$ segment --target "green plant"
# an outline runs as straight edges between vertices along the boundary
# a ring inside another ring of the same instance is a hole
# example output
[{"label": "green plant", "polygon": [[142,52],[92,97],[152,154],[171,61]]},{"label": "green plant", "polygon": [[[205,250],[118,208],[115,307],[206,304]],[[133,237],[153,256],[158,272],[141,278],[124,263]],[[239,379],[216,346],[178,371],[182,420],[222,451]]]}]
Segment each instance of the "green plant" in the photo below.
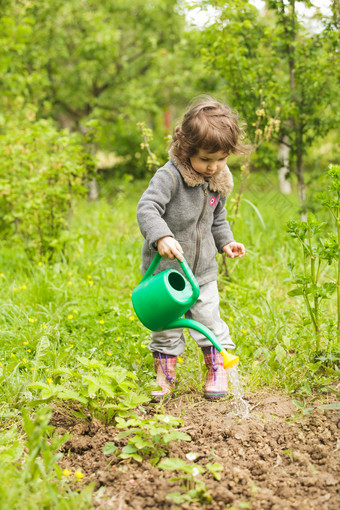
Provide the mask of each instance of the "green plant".
[{"label": "green plant", "polygon": [[221,470],[222,472],[224,468],[223,465],[222,465],[218,463],[207,463],[205,466],[205,467],[213,476],[217,481],[220,481],[221,479]]},{"label": "green plant", "polygon": [[335,222],[336,234],[336,240],[331,241],[329,248],[332,250],[329,254],[329,259],[334,258],[337,262],[337,276],[336,280],[337,300],[337,335],[340,336],[340,165],[330,165],[329,167],[328,176],[330,180],[328,188],[328,192],[321,193],[317,195],[321,201],[323,206],[330,212]]},{"label": "green plant", "polygon": [[39,390],[39,399],[31,401],[30,406],[35,406],[40,403],[57,402],[77,402],[81,406],[75,414],[85,419],[87,417],[82,408],[84,408],[89,412],[91,418],[95,417],[109,423],[115,415],[125,415],[130,410],[150,400],[149,396],[137,393],[138,386],[135,382],[138,378],[132,373],[117,365],[107,366],[104,362],[83,357],[78,357],[78,367],[71,369],[66,367],[53,370],[51,375],[54,379],[48,378],[47,382],[41,381],[35,382],[29,385],[29,390]]},{"label": "green plant", "polygon": [[306,403],[304,397],[302,402],[301,402],[294,399],[292,401],[296,407],[298,412],[299,413],[303,416],[310,414],[314,409],[313,407],[306,407]]},{"label": "green plant", "polygon": [[144,122],[137,123],[137,125],[141,132],[142,133],[143,141],[140,145],[141,149],[146,150],[148,154],[146,164],[149,172],[157,170],[161,165],[160,161],[154,152],[150,149],[150,143],[153,138],[153,133],[152,129],[146,127]]},{"label": "green plant", "polygon": [[49,510],[56,508],[63,510],[74,510],[78,508],[82,510],[92,508],[91,499],[93,483],[83,489],[72,490],[57,463],[63,455],[57,451],[70,436],[66,435],[61,437],[53,432],[53,427],[49,425],[52,414],[51,409],[41,408],[35,415],[31,415],[24,408],[22,413],[25,436],[20,435],[16,426],[0,431],[0,475],[3,482],[0,487],[0,505],[3,510],[18,510],[22,508],[30,508],[30,510],[38,510],[42,508]]},{"label": "green plant", "polygon": [[131,458],[141,463],[144,458],[150,458],[153,465],[157,464],[160,458],[166,455],[167,451],[167,446],[171,441],[178,440],[190,441],[191,437],[187,434],[175,428],[183,423],[181,419],[168,415],[155,414],[151,419],[143,419],[137,416],[126,420],[119,417],[116,420],[116,426],[121,429],[129,429],[118,434],[115,439],[121,439],[129,436],[128,444],[122,450],[120,457],[124,459]]},{"label": "green plant", "polygon": [[94,162],[84,145],[90,141],[90,131],[87,138],[77,133],[70,134],[66,131],[58,131],[52,121],[46,120],[35,121],[35,112],[32,107],[16,122],[10,122],[5,134],[0,134],[0,157],[2,161],[0,176],[0,234],[2,238],[11,238],[11,243],[19,242],[30,256],[50,259],[55,252],[61,250],[70,239],[69,232],[70,220],[73,212],[75,199],[85,195],[87,191],[85,181],[94,172]]},{"label": "green plant", "polygon": [[216,480],[220,480],[219,472],[223,469],[223,466],[217,463],[211,464],[207,464],[205,468],[197,464],[189,464],[183,460],[178,458],[168,458],[160,461],[157,467],[160,469],[172,471],[178,471],[182,473],[178,476],[171,478],[171,481],[180,481],[182,492],[177,491],[168,494],[166,498],[177,504],[196,501],[202,504],[209,503],[213,500],[212,499],[203,480],[198,477],[205,472],[206,468],[212,473]]},{"label": "green plant", "polygon": [[290,221],[288,224],[288,232],[290,236],[298,240],[302,246],[303,250],[303,272],[295,275],[292,280],[297,286],[287,294],[290,296],[303,296],[309,316],[312,323],[315,337],[315,349],[317,353],[320,349],[320,336],[321,332],[320,311],[320,307],[322,300],[329,299],[336,289],[336,284],[332,282],[328,282],[320,283],[320,270],[323,262],[327,262],[330,266],[336,254],[335,238],[331,235],[324,241],[320,239],[320,233],[324,230],[325,222],[318,222],[313,214],[309,213],[306,221]]}]

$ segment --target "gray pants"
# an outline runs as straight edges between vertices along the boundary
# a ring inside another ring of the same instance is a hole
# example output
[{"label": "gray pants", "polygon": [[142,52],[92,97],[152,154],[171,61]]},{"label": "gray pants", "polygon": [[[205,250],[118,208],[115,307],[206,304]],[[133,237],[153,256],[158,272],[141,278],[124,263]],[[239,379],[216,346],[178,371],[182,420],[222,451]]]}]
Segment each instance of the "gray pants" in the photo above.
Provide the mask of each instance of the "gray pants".
[{"label": "gray pants", "polygon": [[[186,318],[195,320],[207,327],[216,335],[223,348],[234,349],[235,345],[230,338],[229,329],[226,323],[221,319],[219,311],[219,295],[216,281],[212,281],[200,287],[200,295],[197,301],[185,315]],[[157,351],[163,354],[179,356],[184,352],[185,345],[185,341],[182,328],[177,329],[165,330],[151,333],[151,341],[149,348],[151,352]],[[197,342],[199,347],[205,347],[213,345],[203,334],[193,329],[189,329],[190,336]]]}]

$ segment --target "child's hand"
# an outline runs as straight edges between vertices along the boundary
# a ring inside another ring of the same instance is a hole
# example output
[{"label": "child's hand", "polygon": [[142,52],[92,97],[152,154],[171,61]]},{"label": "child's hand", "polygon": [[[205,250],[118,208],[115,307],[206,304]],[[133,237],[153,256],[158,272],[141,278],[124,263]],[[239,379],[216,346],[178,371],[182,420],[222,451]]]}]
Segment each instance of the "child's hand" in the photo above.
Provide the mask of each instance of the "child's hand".
[{"label": "child's hand", "polygon": [[245,248],[243,244],[236,242],[232,242],[228,244],[224,246],[223,246],[222,250],[226,253],[228,257],[233,258],[237,257],[242,258],[245,254]]},{"label": "child's hand", "polygon": [[180,255],[183,254],[183,250],[181,246],[176,239],[170,236],[165,237],[161,238],[157,241],[157,248],[160,255],[164,257],[168,258],[172,260],[176,258],[182,262],[184,258]]}]

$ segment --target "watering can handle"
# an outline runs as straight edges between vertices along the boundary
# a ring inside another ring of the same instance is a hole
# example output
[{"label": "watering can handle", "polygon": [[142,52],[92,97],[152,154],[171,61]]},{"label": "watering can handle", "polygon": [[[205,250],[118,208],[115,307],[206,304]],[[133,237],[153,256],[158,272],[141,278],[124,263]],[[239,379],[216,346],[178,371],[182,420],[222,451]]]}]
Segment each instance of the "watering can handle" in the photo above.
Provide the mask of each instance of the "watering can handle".
[{"label": "watering can handle", "polygon": [[[183,262],[177,259],[178,262],[182,268],[184,273],[188,279],[193,290],[193,297],[196,301],[198,298],[200,293],[200,289],[197,281],[184,257],[183,258]],[[149,267],[143,277],[141,281],[142,282],[153,275],[153,274],[160,262],[163,257],[157,252]]]}]

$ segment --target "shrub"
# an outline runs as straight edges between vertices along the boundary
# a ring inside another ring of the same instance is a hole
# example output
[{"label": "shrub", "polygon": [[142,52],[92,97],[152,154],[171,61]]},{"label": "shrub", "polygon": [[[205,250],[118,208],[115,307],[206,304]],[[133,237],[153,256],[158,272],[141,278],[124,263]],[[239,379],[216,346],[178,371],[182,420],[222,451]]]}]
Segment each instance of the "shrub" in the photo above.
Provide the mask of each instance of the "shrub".
[{"label": "shrub", "polygon": [[34,111],[30,111],[19,121],[10,122],[5,133],[0,133],[0,157],[1,161],[0,174],[0,237],[22,245],[29,256],[50,259],[54,253],[62,249],[69,238],[68,229],[74,206],[75,199],[85,195],[87,190],[84,184],[94,170],[94,162],[85,145],[88,141],[88,136],[58,130],[51,120],[35,120]]}]

